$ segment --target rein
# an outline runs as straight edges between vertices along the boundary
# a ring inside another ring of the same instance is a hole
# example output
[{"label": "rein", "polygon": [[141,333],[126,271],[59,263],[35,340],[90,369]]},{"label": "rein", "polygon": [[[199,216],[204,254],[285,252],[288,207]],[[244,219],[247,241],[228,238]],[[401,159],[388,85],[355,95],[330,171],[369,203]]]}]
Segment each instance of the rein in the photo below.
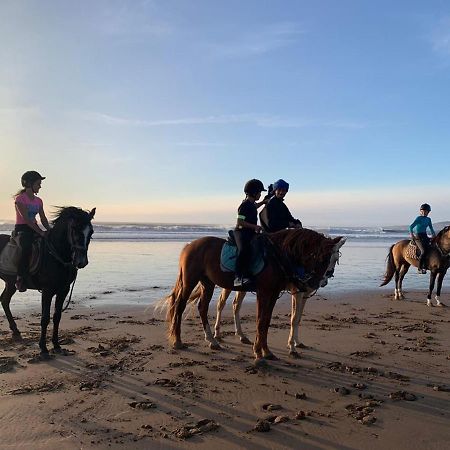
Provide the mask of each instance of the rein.
[{"label": "rein", "polygon": [[[290,259],[286,256],[280,253],[279,249],[268,235],[269,234],[263,234],[262,236],[268,246],[266,246],[272,250],[272,255],[278,264],[284,277],[295,285],[297,289],[296,293],[301,292],[298,284],[300,282],[294,278],[293,264]],[[312,270],[311,275],[313,275],[316,273]],[[306,281],[305,285],[309,286]],[[283,294],[281,292],[280,296]]]},{"label": "rein", "polygon": [[45,242],[50,255],[54,257],[59,263],[66,267],[71,266],[73,267],[73,262],[67,262],[62,259],[52,244],[47,240],[49,239],[45,239]]},{"label": "rein", "polygon": [[[66,268],[71,267],[75,269],[75,276],[71,287],[70,294],[67,300],[65,305],[62,309],[62,312],[66,311],[69,306],[71,302],[73,292],[75,283],[77,278],[78,270],[73,264],[73,261],[69,262],[64,261],[60,256],[54,247],[46,237],[44,240],[46,244],[49,254],[55,258],[58,262]],[[71,249],[75,248],[80,246],[71,246]]]}]

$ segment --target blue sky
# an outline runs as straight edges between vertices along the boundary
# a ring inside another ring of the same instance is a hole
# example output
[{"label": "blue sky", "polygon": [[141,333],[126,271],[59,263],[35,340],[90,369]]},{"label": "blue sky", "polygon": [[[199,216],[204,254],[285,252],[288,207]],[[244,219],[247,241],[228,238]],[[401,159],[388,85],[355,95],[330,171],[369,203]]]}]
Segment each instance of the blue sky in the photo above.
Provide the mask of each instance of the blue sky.
[{"label": "blue sky", "polygon": [[246,179],[258,177],[266,184],[282,177],[292,184],[286,201],[292,212],[308,225],[378,225],[410,223],[422,201],[432,203],[434,221],[450,219],[449,153],[450,131],[450,3],[442,1],[217,1],[40,1],[3,0],[0,4],[0,132],[0,218],[13,218],[11,194],[17,190],[21,173],[33,167],[47,176],[41,194],[46,206],[68,204],[98,208],[98,220],[233,223]]}]

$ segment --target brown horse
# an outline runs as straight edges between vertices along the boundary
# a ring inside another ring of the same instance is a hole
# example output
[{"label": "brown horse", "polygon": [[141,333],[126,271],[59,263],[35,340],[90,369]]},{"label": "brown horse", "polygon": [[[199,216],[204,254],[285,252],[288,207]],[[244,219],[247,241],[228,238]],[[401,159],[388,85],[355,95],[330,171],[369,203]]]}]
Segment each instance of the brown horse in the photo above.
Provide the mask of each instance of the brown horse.
[{"label": "brown horse", "polygon": [[[318,291],[308,288],[306,292],[300,291],[294,284],[288,284],[284,289],[291,294],[291,306],[290,331],[288,339],[288,347],[290,351],[290,356],[297,358],[299,355],[295,348],[304,348],[304,345],[300,342],[299,333],[300,322],[307,299],[314,295]],[[245,344],[251,344],[251,342],[242,330],[240,315],[241,306],[247,292],[236,292],[232,305],[233,307],[233,316],[235,328],[235,335],[239,337],[240,341]],[[232,291],[223,288],[217,303],[216,313],[216,319],[214,329],[214,337],[217,341],[222,339],[221,330],[221,323],[222,313],[228,299]],[[199,293],[196,288],[189,301],[196,300]]]},{"label": "brown horse", "polygon": [[[53,222],[53,227],[48,233],[44,241],[41,267],[37,273],[29,277],[30,289],[37,289],[42,291],[41,303],[42,307],[41,326],[41,333],[39,344],[42,356],[47,357],[49,353],[46,343],[46,337],[47,327],[50,321],[50,313],[52,298],[56,296],[53,320],[53,331],[52,342],[56,353],[62,351],[58,338],[59,325],[64,301],[69,291],[71,283],[75,280],[77,269],[85,267],[88,263],[87,251],[93,231],[91,222],[95,214],[95,208],[89,212],[75,207],[65,207],[60,209]],[[0,297],[2,306],[9,323],[14,339],[21,339],[21,334],[13,317],[10,310],[10,301],[16,290],[15,283],[16,275],[7,275],[0,272],[0,277],[5,283],[5,288]],[[0,253],[10,239],[9,235],[0,235]]]},{"label": "brown horse", "polygon": [[[438,306],[445,306],[440,300],[441,287],[446,273],[450,265],[450,225],[441,230],[433,240],[432,245],[427,251],[426,260],[426,266],[430,271],[430,278],[429,289],[427,297],[427,306],[432,306],[431,298],[437,277],[437,287],[435,299]],[[409,240],[402,240],[391,246],[387,259],[387,266],[383,281],[380,287],[388,284],[395,274],[395,284],[394,299],[399,300],[403,299],[402,282],[411,265],[418,267],[418,260],[410,258],[407,253],[407,248],[410,242]]]},{"label": "brown horse", "polygon": [[[289,355],[294,358],[298,358],[300,356],[296,349],[304,347],[299,338],[299,328],[302,315],[307,299],[316,293],[317,289],[312,289],[308,287],[306,291],[301,291],[292,283],[288,283],[285,288],[291,295],[291,306],[290,332],[288,340]],[[251,344],[251,342],[245,334],[242,329],[240,317],[240,311],[246,292],[237,291],[233,300],[233,316],[235,328],[235,335],[239,337],[240,341],[245,344]],[[216,319],[214,329],[214,338],[218,341],[222,341],[221,328],[221,323],[222,313],[228,298],[232,291],[224,288],[222,290],[217,303],[216,313]],[[193,303],[200,298],[201,292],[200,285],[198,285],[189,298],[189,303]]]},{"label": "brown horse", "polygon": [[[267,245],[268,254],[266,267],[255,278],[257,302],[257,331],[253,351],[258,362],[264,358],[275,359],[267,344],[267,335],[274,306],[281,292],[289,282],[292,275],[292,267],[301,265],[312,277],[307,283],[312,290],[326,285],[329,277],[333,275],[335,265],[338,260],[343,238],[339,237],[333,239],[309,229],[292,229],[279,231],[263,238],[268,240]],[[196,285],[200,283],[201,294],[198,307],[206,339],[212,349],[220,349],[218,342],[213,337],[208,320],[208,307],[216,285],[227,289],[234,290],[233,284],[234,274],[230,272],[223,272],[220,267],[220,253],[225,240],[214,237],[204,237],[190,243],[181,251],[178,278],[172,293],[163,300],[167,308],[167,319],[169,323],[169,339],[174,348],[183,348],[181,337],[181,319],[189,298]]]}]

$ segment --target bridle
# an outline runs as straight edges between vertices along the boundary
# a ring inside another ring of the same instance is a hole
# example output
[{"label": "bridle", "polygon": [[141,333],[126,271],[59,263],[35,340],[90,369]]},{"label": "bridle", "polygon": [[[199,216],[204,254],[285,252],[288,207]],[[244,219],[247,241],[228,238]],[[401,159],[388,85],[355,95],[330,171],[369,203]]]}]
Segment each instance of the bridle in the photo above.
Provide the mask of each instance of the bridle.
[{"label": "bridle", "polygon": [[[282,272],[284,277],[298,289],[294,292],[290,291],[292,295],[299,293],[300,291],[299,281],[295,278],[293,269],[295,266],[288,256],[281,253],[278,248],[273,242],[268,235],[264,233],[262,236],[267,244],[271,250],[272,255],[277,262]],[[320,287],[322,287],[322,281],[325,277],[327,281],[328,279],[334,277],[334,265],[339,264],[339,260],[341,256],[341,252],[338,250],[337,258],[334,264],[332,269],[327,270],[320,280],[316,289],[312,288],[314,292],[310,296],[315,294]],[[314,271],[309,272],[312,279],[317,275],[315,269]],[[330,256],[330,260],[334,254],[334,253]],[[311,288],[307,283],[306,281],[306,285]]]}]

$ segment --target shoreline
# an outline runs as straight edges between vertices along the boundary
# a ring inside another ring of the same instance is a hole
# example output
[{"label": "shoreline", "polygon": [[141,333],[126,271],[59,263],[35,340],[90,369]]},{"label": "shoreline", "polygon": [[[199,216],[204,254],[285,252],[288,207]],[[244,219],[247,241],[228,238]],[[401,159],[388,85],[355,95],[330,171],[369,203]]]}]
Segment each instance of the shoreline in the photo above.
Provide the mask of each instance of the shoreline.
[{"label": "shoreline", "polygon": [[[18,324],[25,340],[12,343],[5,318],[0,328],[1,367],[0,382],[1,448],[72,449],[134,448],[275,449],[293,448],[320,449],[409,449],[413,440],[417,449],[445,449],[450,438],[449,420],[450,400],[448,371],[450,356],[449,308],[426,308],[421,293],[409,292],[407,301],[390,301],[380,293],[356,293],[307,300],[299,338],[308,347],[301,350],[301,359],[290,359],[286,345],[289,331],[290,299],[286,295],[276,304],[269,334],[269,347],[280,359],[255,370],[251,346],[242,344],[235,338],[230,299],[224,311],[222,351],[211,351],[205,343],[199,316],[182,320],[182,338],[189,346],[188,350],[176,351],[168,347],[164,317],[154,313],[152,306],[78,307],[64,313],[61,323],[61,336],[67,355],[57,355],[49,361],[39,361],[37,342],[39,334],[39,312],[20,312]],[[241,313],[244,332],[253,340],[255,329],[255,304],[244,301]],[[266,419],[270,429],[266,432],[256,431],[258,421]],[[210,304],[209,321],[214,325],[215,305]],[[449,304],[449,295],[443,294],[442,301]]]}]

